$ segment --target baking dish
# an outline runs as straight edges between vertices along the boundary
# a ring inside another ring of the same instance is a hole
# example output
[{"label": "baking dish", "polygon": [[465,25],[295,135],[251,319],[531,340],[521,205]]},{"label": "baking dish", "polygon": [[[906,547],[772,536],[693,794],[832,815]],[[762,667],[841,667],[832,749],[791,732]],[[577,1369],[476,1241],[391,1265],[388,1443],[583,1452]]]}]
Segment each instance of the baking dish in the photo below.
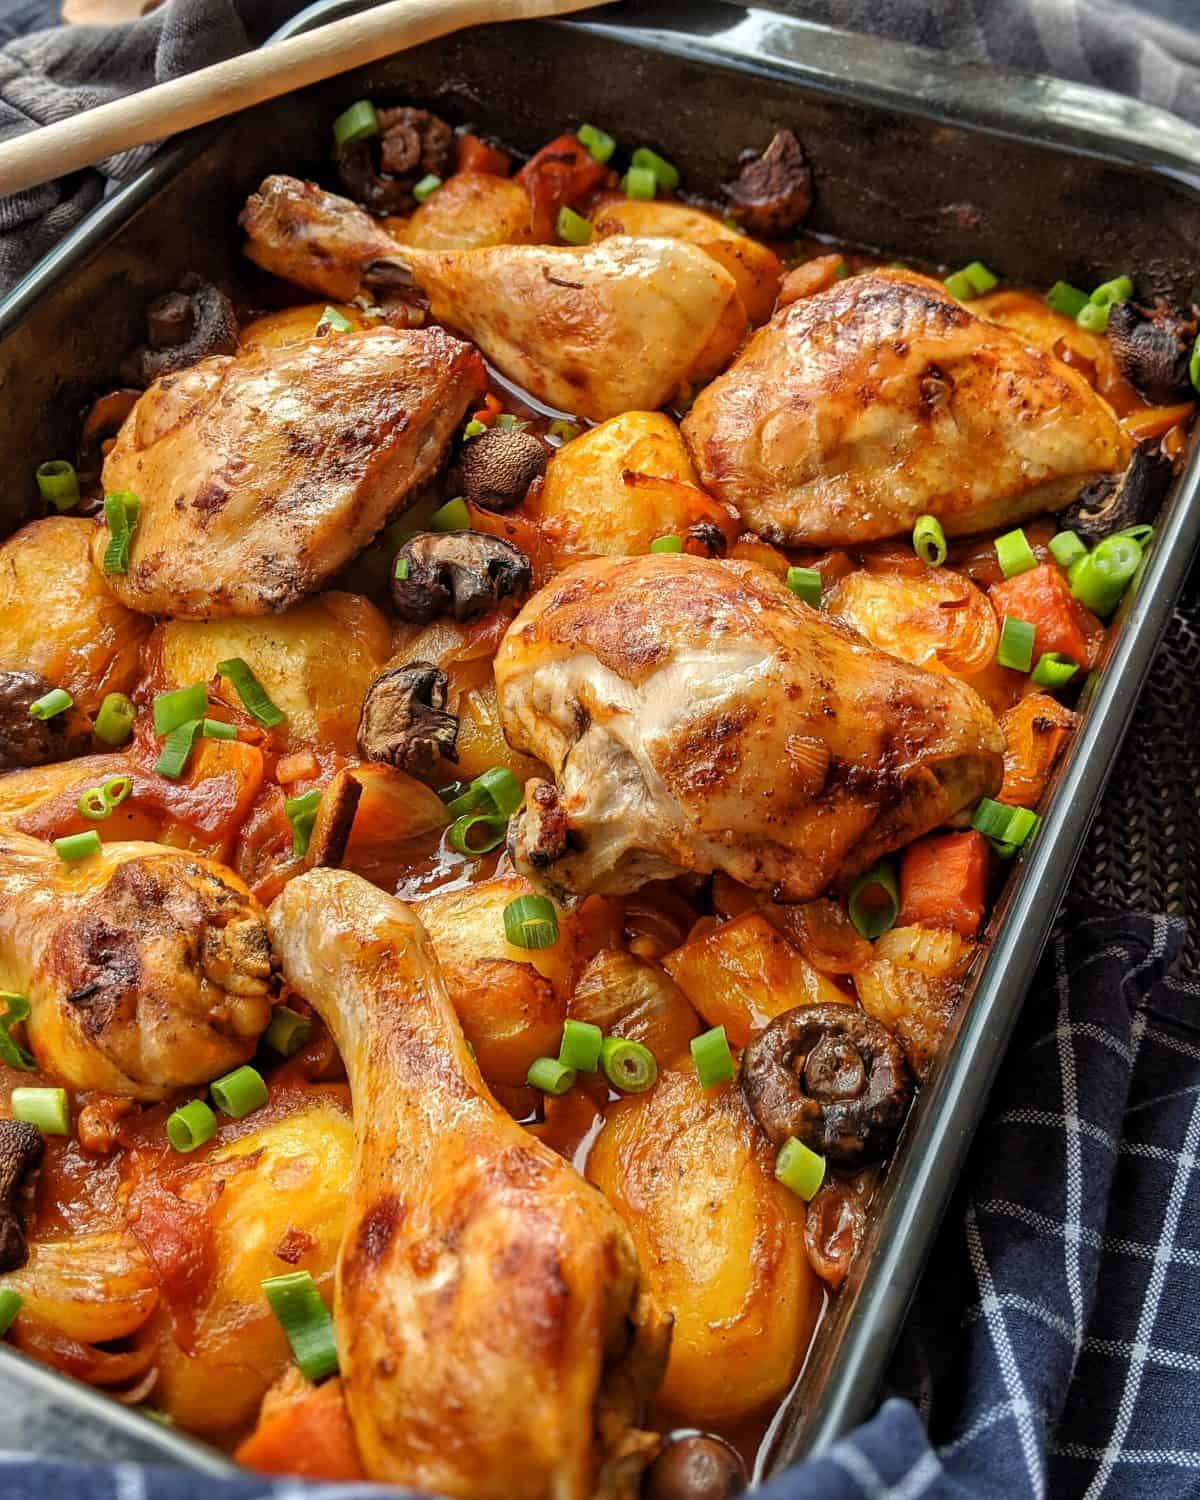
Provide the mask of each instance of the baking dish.
[{"label": "baking dish", "polygon": [[[1200,241],[1200,132],[1148,107],[1066,83],[1001,75],[924,52],[732,6],[621,6],[581,21],[487,28],[452,37],[247,113],[222,129],[177,143],[74,233],[0,306],[0,448],[13,474],[26,474],[36,453],[68,451],[84,400],[112,379],[148,299],[188,268],[216,280],[236,280],[241,261],[235,218],[245,196],[270,169],[319,174],[331,115],[364,93],[414,101],[527,149],[582,117],[656,141],[696,188],[716,187],[741,150],[785,123],[804,141],[817,178],[814,231],[920,260],[956,264],[982,255],[1009,280],[1045,284],[1060,277],[1086,285],[1131,268],[1143,287],[1186,303],[1196,292],[1189,247]],[[832,1441],[868,1409],[1121,739],[1200,533],[1200,480],[1194,452],[1164,515],[1149,565],[1086,692],[1086,720],[1059,775],[1045,826],[1016,871],[989,927],[989,945],[943,1060],[920,1098],[877,1201],[867,1247],[821,1328],[793,1395],[777,1416],[759,1468],[767,1474]],[[3,1349],[0,1442],[63,1455],[184,1463],[217,1472],[229,1467],[221,1457]],[[311,6],[289,29],[316,24],[357,8],[353,0]],[[13,486],[2,503],[6,530],[24,519],[22,490]]]}]

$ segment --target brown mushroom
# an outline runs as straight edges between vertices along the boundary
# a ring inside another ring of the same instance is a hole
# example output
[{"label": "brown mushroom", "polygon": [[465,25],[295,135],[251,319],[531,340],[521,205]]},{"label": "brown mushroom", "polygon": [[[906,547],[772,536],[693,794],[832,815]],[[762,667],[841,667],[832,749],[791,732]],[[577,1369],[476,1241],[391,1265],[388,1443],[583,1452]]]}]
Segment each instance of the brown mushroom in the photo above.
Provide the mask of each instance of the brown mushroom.
[{"label": "brown mushroom", "polygon": [[1153,521],[1157,515],[1172,480],[1173,466],[1170,459],[1149,442],[1136,446],[1127,468],[1120,476],[1098,478],[1083,489],[1074,503],[1059,516],[1063,528],[1074,532],[1089,544],[1093,544],[1121,530]]},{"label": "brown mushroom", "polygon": [[407,106],[377,111],[380,133],[336,148],[335,163],[342,183],[351,198],[378,215],[410,213],[415,205],[411,190],[425,175],[447,176],[453,165],[454,137],[449,124],[427,111]]},{"label": "brown mushroom", "polygon": [[732,1500],[747,1489],[747,1474],[741,1457],[728,1443],[712,1435],[699,1432],[683,1432],[669,1438],[646,1473],[643,1489],[644,1500]]},{"label": "brown mushroom", "polygon": [[1179,315],[1162,299],[1157,299],[1152,308],[1130,301],[1119,302],[1110,309],[1107,332],[1109,344],[1122,375],[1150,402],[1166,404],[1190,393],[1189,362],[1200,328],[1200,321],[1195,308],[1190,316]]},{"label": "brown mushroom", "polygon": [[740,1086],[764,1133],[779,1147],[791,1136],[837,1165],[855,1166],[885,1156],[903,1123],[912,1094],[911,1076],[900,1045],[885,1027],[864,1012],[850,1005],[823,1004],[799,1007],[780,1014],[750,1042],[743,1055]]},{"label": "brown mushroom", "polygon": [[29,1175],[41,1162],[44,1152],[44,1138],[32,1124],[14,1119],[0,1119],[0,1272],[11,1272],[23,1265],[28,1257],[21,1206],[22,1191]]},{"label": "brown mushroom", "polygon": [[[533,575],[528,557],[515,545],[486,533],[468,531],[419,533],[399,550],[392,578],[392,599],[397,614],[408,622],[424,624],[448,612],[459,622],[470,620],[495,607],[503,598],[528,590]],[[407,570],[399,565],[406,560]]]},{"label": "brown mushroom", "polygon": [[522,502],[533,482],[545,473],[548,457],[546,449],[534,434],[521,429],[511,428],[491,430],[467,442],[461,451],[458,467],[463,496],[483,509],[506,512]]},{"label": "brown mushroom", "polygon": [[799,141],[789,129],[777,131],[764,152],[745,161],[735,182],[726,188],[731,216],[740,227],[757,235],[780,236],[790,232],[806,218],[812,204],[812,176]]},{"label": "brown mushroom", "polygon": [[180,371],[211,355],[234,353],[238,346],[238,326],[231,300],[216,286],[189,272],[181,280],[177,289],[164,294],[151,303],[147,311],[148,343],[134,350],[122,367],[123,377],[133,384],[145,387],[162,376]]},{"label": "brown mushroom", "polygon": [[449,678],[431,662],[418,661],[385,670],[371,685],[364,702],[357,733],[357,747],[364,760],[386,763],[414,775],[432,775],[440,757],[456,763],[457,716],[445,711]]},{"label": "brown mushroom", "polygon": [[865,1238],[866,1214],[863,1200],[852,1184],[845,1181],[831,1181],[823,1185],[808,1205],[805,1224],[805,1244],[809,1263],[816,1274],[835,1290],[841,1286]]},{"label": "brown mushroom", "polygon": [[91,725],[87,716],[74,706],[47,719],[36,719],[30,712],[31,705],[55,686],[39,674],[23,671],[0,672],[0,772],[49,764],[82,754],[90,747]]},{"label": "brown mushroom", "polygon": [[726,550],[726,536],[714,522],[702,521],[689,526],[685,539],[689,545],[688,550],[698,547],[703,549],[703,555],[711,557],[723,557]]}]

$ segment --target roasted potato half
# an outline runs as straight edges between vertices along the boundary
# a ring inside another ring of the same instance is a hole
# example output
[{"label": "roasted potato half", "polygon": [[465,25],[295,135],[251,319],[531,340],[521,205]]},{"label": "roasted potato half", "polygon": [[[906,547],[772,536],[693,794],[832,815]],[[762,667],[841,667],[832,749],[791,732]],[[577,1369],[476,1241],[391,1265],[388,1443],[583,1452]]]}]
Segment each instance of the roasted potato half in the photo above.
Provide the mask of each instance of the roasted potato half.
[{"label": "roasted potato half", "polygon": [[403,222],[391,220],[388,227],[406,244],[424,249],[440,251],[470,249],[493,245],[527,243],[534,238],[532,225],[533,211],[529,196],[518,181],[491,174],[461,171],[450,177]]}]

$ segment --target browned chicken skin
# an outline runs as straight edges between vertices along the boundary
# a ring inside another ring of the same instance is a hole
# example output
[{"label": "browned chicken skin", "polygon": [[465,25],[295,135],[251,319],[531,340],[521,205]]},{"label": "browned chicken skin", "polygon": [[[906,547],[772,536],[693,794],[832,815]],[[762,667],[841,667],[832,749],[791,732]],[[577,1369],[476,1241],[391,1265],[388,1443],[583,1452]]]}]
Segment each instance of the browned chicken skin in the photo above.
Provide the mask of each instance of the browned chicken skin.
[{"label": "browned chicken skin", "polygon": [[1063,506],[1093,477],[1122,468],[1130,449],[1112,410],[1077,371],[967,311],[935,281],[906,271],[879,270],[849,278],[781,310],[751,340],[732,367],[702,392],[681,427],[704,488],[736,507],[746,524],[774,543],[839,546],[908,533],[920,514],[932,513],[951,535],[981,531]]},{"label": "browned chicken skin", "polygon": [[807,608],[779,580],[753,564],[707,560],[686,555],[597,560],[571,568],[533,598],[510,627],[494,662],[504,733],[515,747],[540,757],[556,772],[557,788],[533,780],[510,828],[510,849],[522,873],[562,894],[619,893],[680,871],[724,871],[751,887],[774,889],[782,900],[803,901],[940,823],[1001,784],[1003,740],[991,713],[972,690],[881,653],[841,622]]},{"label": "browned chicken skin", "polygon": [[28,1040],[41,1066],[70,1085],[149,1101],[213,1078],[247,1060],[269,1018],[270,946],[262,910],[236,875],[215,862],[150,843],[112,843],[83,861],[64,862],[49,842],[0,828],[0,987],[29,998]]},{"label": "browned chicken skin", "polygon": [[395,252],[396,242],[379,221],[347,198],[324,191],[315,184],[280,174],[265,178],[258,192],[249,197],[238,222],[247,234],[246,255],[264,269],[315,292],[340,301],[349,301],[361,291],[363,269],[372,261]]},{"label": "browned chicken skin", "polygon": [[[218,356],[158,382],[140,397],[103,466],[105,491],[131,491],[141,502],[126,573],[109,575],[110,588],[130,609],[185,618],[263,614],[292,606],[366,545],[410,492],[433,474],[466,411],[485,388],[485,367],[475,350],[441,330],[378,329],[338,334],[233,358]],[[99,529],[93,555],[99,564],[109,533]]]},{"label": "browned chicken skin", "polygon": [[350,1079],[357,1134],[355,1179],[339,1263],[335,1318],[346,1399],[368,1477],[471,1500],[584,1500],[655,1443],[631,1427],[636,1408],[661,1377],[665,1333],[638,1292],[637,1260],[627,1234],[609,1205],[566,1161],[523,1130],[491,1097],[466,1045],[425,931],[411,909],[353,874],[320,868],[291,881],[269,910],[270,931],[288,982],[316,1008],[333,1034]]}]

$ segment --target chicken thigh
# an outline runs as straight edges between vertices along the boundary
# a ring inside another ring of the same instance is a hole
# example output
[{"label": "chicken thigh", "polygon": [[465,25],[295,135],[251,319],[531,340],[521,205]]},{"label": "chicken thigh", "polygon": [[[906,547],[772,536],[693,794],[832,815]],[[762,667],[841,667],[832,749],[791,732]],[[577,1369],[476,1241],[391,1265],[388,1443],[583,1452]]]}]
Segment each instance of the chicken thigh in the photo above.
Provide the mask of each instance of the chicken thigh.
[{"label": "chicken thigh", "polygon": [[845,625],[802,604],[779,579],[753,564],[662,554],[582,563],[562,574],[530,601],[509,629],[494,662],[504,732],[515,746],[540,757],[554,770],[558,788],[535,779],[510,827],[510,850],[520,871],[564,898],[594,892],[618,894],[682,871],[717,871],[788,901],[805,901],[1000,787],[1004,741],[990,711],[970,688],[884,655]]},{"label": "chicken thigh", "polygon": [[333,1034],[350,1080],[356,1132],[356,1166],[338,1269],[335,1321],[345,1397],[368,1477],[467,1500],[586,1500],[595,1493],[626,1494],[608,1480],[656,1443],[632,1426],[637,1409],[662,1376],[666,1330],[638,1290],[638,1261],[627,1233],[609,1205],[567,1162],[520,1127],[487,1090],[454,1013],[427,935],[410,908],[351,873],[320,868],[292,880],[269,909],[270,931],[288,982],[315,1007]]},{"label": "chicken thigh", "polygon": [[1113,411],[1080,374],[1006,330],[975,317],[937,282],[907,271],[881,270],[837,281],[829,290],[791,303],[754,336],[734,365],[702,392],[681,427],[705,489],[736,507],[746,524],[776,544],[842,546],[908,533],[920,514],[933,514],[950,535],[981,531],[1064,506],[1091,478],[1123,468],[1130,448]]},{"label": "chicken thigh", "polygon": [[[440,329],[398,331],[387,327],[332,335],[233,358],[218,355],[152,385],[133,408],[104,464],[104,490],[132,492],[141,501],[126,572],[108,575],[108,585],[124,604],[143,613],[195,618],[266,614],[292,606],[365,546],[410,493],[433,474],[469,406],[483,393],[487,374],[477,352]],[[92,556],[100,564],[109,533],[99,528]]]},{"label": "chicken thigh", "polygon": [[240,879],[214,861],[157,845],[132,842],[106,844],[99,853],[77,862],[63,862],[50,843],[0,827],[0,989],[22,994],[29,1002],[28,1038],[39,1065],[74,1088],[97,1090],[148,1101],[218,1076],[250,1058],[270,1016],[271,951],[263,913]]}]

